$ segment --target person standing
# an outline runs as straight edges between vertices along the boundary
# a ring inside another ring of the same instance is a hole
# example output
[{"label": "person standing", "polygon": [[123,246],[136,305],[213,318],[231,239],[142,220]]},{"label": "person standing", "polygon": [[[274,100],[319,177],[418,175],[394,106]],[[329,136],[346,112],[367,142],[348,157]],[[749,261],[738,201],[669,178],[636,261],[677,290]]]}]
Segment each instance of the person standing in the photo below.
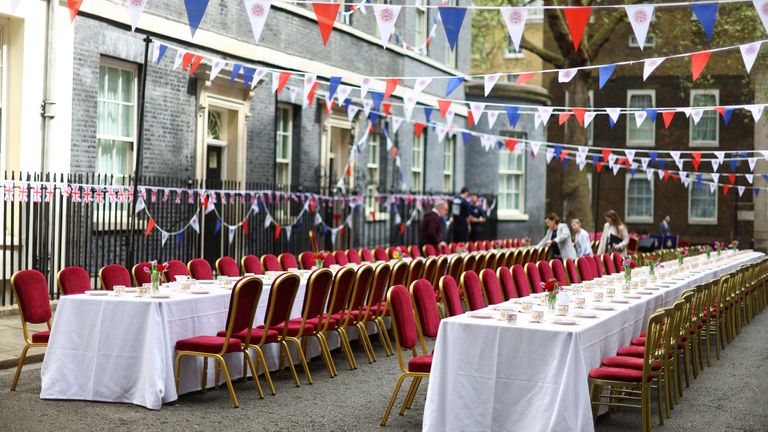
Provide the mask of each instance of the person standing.
[{"label": "person standing", "polygon": [[470,224],[470,231],[469,236],[471,241],[475,241],[484,240],[483,235],[484,227],[487,220],[487,213],[480,204],[478,195],[474,193],[470,195],[470,211],[468,219]]},{"label": "person standing", "polygon": [[558,215],[554,213],[550,213],[545,218],[545,223],[548,229],[543,239],[538,243],[538,247],[550,245],[550,257],[565,260],[569,258],[575,260],[577,257],[571,238],[571,234],[569,228],[565,223],[561,223]]},{"label": "person standing", "polygon": [[661,235],[662,240],[667,237],[672,235],[671,230],[669,223],[671,220],[670,216],[666,215],[662,220],[660,224],[659,225],[660,237]]},{"label": "person standing", "polygon": [[622,257],[627,257],[627,248],[629,241],[629,236],[627,227],[621,220],[618,215],[614,210],[609,210],[605,215],[605,223],[597,253],[599,255],[605,253],[618,252]]},{"label": "person standing", "polygon": [[591,256],[593,254],[589,235],[586,230],[582,229],[581,223],[579,219],[573,219],[571,222],[571,227],[575,235],[575,239],[574,244],[576,252],[577,257],[587,256]]},{"label": "person standing", "polygon": [[453,241],[459,243],[459,242],[464,243],[469,240],[469,232],[470,228],[468,219],[470,215],[470,205],[468,200],[469,194],[469,189],[465,187],[461,189],[460,195],[454,198],[452,202],[452,213]]},{"label": "person standing", "polygon": [[448,204],[442,200],[438,200],[434,205],[432,210],[425,213],[419,227],[419,244],[420,248],[427,244],[437,247],[442,241],[444,232],[445,220],[448,210]]}]

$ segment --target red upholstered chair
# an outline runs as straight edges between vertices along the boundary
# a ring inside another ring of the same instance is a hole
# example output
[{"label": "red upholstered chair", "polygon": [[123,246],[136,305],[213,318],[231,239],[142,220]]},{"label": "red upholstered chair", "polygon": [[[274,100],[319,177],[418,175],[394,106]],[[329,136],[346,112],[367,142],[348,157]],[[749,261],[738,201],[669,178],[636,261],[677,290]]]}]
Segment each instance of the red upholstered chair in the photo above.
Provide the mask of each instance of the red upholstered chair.
[{"label": "red upholstered chair", "polygon": [[555,276],[553,270],[550,265],[548,261],[539,261],[537,264],[542,281],[548,281],[551,279],[555,279]]},{"label": "red upholstered chair", "polygon": [[542,279],[538,269],[538,267],[535,263],[531,262],[526,265],[526,271],[533,293],[539,293],[543,292],[543,288],[541,286]]},{"label": "red upholstered chair", "polygon": [[581,281],[590,281],[595,278],[595,274],[593,270],[593,262],[591,257],[585,256],[583,257],[579,257],[576,262],[578,269]]},{"label": "red upholstered chair", "polygon": [[389,284],[390,287],[398,284],[405,285],[408,278],[409,266],[408,262],[404,261],[397,261],[392,267]]},{"label": "red upholstered chair", "polygon": [[395,342],[401,374],[397,382],[380,425],[385,426],[403,383],[408,378],[412,378],[413,382],[401,409],[401,415],[408,408],[415,395],[421,380],[429,377],[432,359],[432,355],[425,352],[414,356],[407,360],[403,357],[403,351],[415,351],[419,343],[419,338],[410,295],[407,288],[401,284],[391,287],[387,296],[387,307],[391,312],[393,329],[395,336]]},{"label": "red upholstered chair", "polygon": [[411,297],[414,307],[414,312],[416,319],[419,336],[422,348],[422,352],[427,352],[426,337],[433,340],[437,338],[438,330],[440,319],[439,309],[434,294],[434,287],[425,279],[420,279],[411,284],[410,289]]},{"label": "red upholstered chair", "polygon": [[349,263],[358,264],[358,265],[362,263],[361,257],[357,249],[355,249],[351,248],[346,251],[347,258]]},{"label": "red upholstered chair", "polygon": [[558,282],[560,286],[565,286],[569,285],[569,282],[565,267],[564,268],[563,262],[559,259],[552,259],[550,262],[550,266],[552,270],[554,277]]},{"label": "red upholstered chair", "polygon": [[375,260],[380,261],[386,261],[390,259],[390,258],[388,254],[384,248],[378,248],[374,249],[374,256]]},{"label": "red upholstered chair", "polygon": [[56,274],[57,284],[62,295],[69,295],[82,294],[86,291],[91,289],[90,276],[84,268],[75,266],[71,266],[63,269]]},{"label": "red upholstered chair", "polygon": [[384,317],[390,315],[386,308],[386,301],[385,297],[392,268],[386,261],[375,266],[373,280],[366,303],[365,309],[366,313],[359,319],[363,324],[367,321],[372,321],[377,325],[379,336],[387,356],[395,354],[385,324]]},{"label": "red upholstered chair", "polygon": [[444,312],[446,316],[454,316],[464,314],[464,307],[461,298],[459,288],[454,278],[448,274],[440,278],[439,285],[440,296],[442,300]]},{"label": "red upholstered chair", "polygon": [[424,268],[422,274],[422,278],[423,278],[430,282],[435,290],[435,294],[438,295],[439,293],[437,290],[437,283],[433,282],[440,279],[436,275],[438,268],[438,257],[429,257],[424,260]]},{"label": "red upholstered chair", "polygon": [[[44,275],[36,270],[23,270],[14,274],[11,279],[11,283],[14,295],[18,303],[18,307],[25,344],[20,356],[14,378],[11,385],[11,391],[15,391],[28,350],[34,347],[47,347],[50,334],[52,314],[48,290],[48,284]],[[38,324],[46,323],[48,330],[35,332],[30,335],[27,323]]]},{"label": "red upholstered chair", "polygon": [[411,261],[409,265],[409,269],[408,273],[407,282],[408,286],[414,282],[424,277],[424,271],[426,266],[424,258],[416,258]]},{"label": "red upholstered chair", "polygon": [[329,315],[324,312],[330,294],[333,281],[333,275],[331,271],[327,269],[321,268],[315,270],[311,273],[306,286],[305,291],[301,317],[293,319],[289,322],[299,324],[299,328],[303,329],[307,328],[307,324],[311,325],[313,329],[307,334],[314,336],[317,340],[320,347],[322,357],[332,378],[337,375],[335,367],[327,341],[327,332],[335,330],[336,326],[336,321],[331,319]]},{"label": "red upholstered chair", "polygon": [[265,271],[282,271],[283,269],[276,255],[270,254],[266,254],[261,257],[262,268],[263,267]]},{"label": "red upholstered chair", "polygon": [[[184,356],[198,356],[203,358],[202,390],[206,391],[208,358],[212,358],[216,361],[217,369],[217,377],[219,368],[223,371],[225,380],[227,384],[233,407],[238,407],[238,401],[233,388],[229,370],[223,358],[225,354],[240,352],[244,357],[244,363],[248,364],[251,370],[257,390],[261,398],[264,397],[253,361],[248,352],[247,348],[251,343],[254,316],[262,290],[262,282],[254,276],[240,280],[235,286],[232,291],[225,331],[220,332],[218,336],[198,336],[177,341],[175,345],[176,352],[175,377],[177,393],[179,389],[179,383],[181,360]],[[265,366],[265,374],[269,373]]]},{"label": "red upholstered chair", "polygon": [[341,265],[347,265],[349,262],[348,258],[344,250],[338,250],[334,252],[334,258],[336,262],[336,264]]},{"label": "red upholstered chair", "polygon": [[513,278],[517,291],[519,297],[525,297],[531,295],[531,290],[530,283],[527,276],[523,266],[519,264],[515,264],[512,268],[512,274]]},{"label": "red upholstered chair", "polygon": [[315,253],[311,251],[306,251],[299,254],[299,261],[303,270],[309,270],[316,265],[315,258]]},{"label": "red upholstered chair", "polygon": [[599,256],[594,255],[586,258],[590,258],[593,274],[595,274],[595,277],[602,277],[605,273],[601,260]]},{"label": "red upholstered chair", "polygon": [[122,285],[128,287],[132,285],[131,275],[127,269],[121,265],[117,264],[109,264],[101,269],[99,272],[99,277],[102,289],[107,290],[112,290],[115,285]]},{"label": "red upholstered chair", "polygon": [[369,364],[377,360],[371,342],[368,336],[368,332],[366,327],[368,307],[368,299],[374,279],[374,266],[371,264],[365,264],[358,268],[355,275],[355,284],[346,309],[341,321],[340,325],[346,332],[349,327],[356,327],[359,335],[359,340],[365,351],[368,358]]},{"label": "red upholstered chair", "polygon": [[438,249],[440,254],[450,254],[450,251],[446,244],[442,243],[440,244],[439,245],[439,249]]},{"label": "red upholstered chair", "polygon": [[181,261],[177,260],[168,260],[166,264],[163,274],[164,278],[166,282],[172,282],[176,281],[176,276],[189,276],[188,270],[186,264]]},{"label": "red upholstered chair", "polygon": [[408,247],[408,251],[409,255],[413,258],[418,258],[422,256],[421,252],[418,247],[419,246],[413,245],[412,245]]},{"label": "red upholstered chair", "polygon": [[616,267],[611,257],[608,253],[606,253],[602,255],[602,260],[604,265],[605,271],[608,275],[615,274],[617,271]]},{"label": "red upholstered chair", "polygon": [[464,244],[462,243],[457,243],[453,242],[448,245],[452,253],[457,253],[459,248],[464,248]]},{"label": "red upholstered chair", "polygon": [[188,262],[188,267],[189,273],[192,278],[196,280],[213,280],[213,273],[210,264],[204,259],[200,258],[196,258]]},{"label": "red upholstered chair", "polygon": [[460,280],[460,288],[465,294],[465,298],[467,309],[471,311],[483,308],[486,306],[483,296],[482,287],[478,276],[475,272],[470,270],[463,273]]},{"label": "red upholstered chair", "polygon": [[567,258],[565,262],[566,269],[569,279],[571,283],[580,283],[582,280],[575,262],[571,258]]},{"label": "red upholstered chair", "polygon": [[260,260],[257,256],[253,255],[245,255],[241,260],[241,267],[243,273],[251,273],[255,275],[259,275],[264,273]]},{"label": "red upholstered chair", "polygon": [[434,274],[432,282],[434,287],[438,286],[439,281],[441,277],[445,276],[447,273],[449,261],[449,256],[441,256],[436,258],[437,260],[437,265]]},{"label": "red upholstered chair", "polygon": [[459,279],[463,270],[464,260],[463,256],[458,255],[454,255],[449,258],[448,266],[447,270],[447,274],[452,276],[455,281]]},{"label": "red upholstered chair", "polygon": [[423,246],[423,251],[425,256],[429,257],[438,255],[438,252],[434,245],[429,244],[427,244]]},{"label": "red upholstered chair", "polygon": [[336,328],[334,329],[339,335],[341,342],[341,347],[346,355],[350,370],[356,369],[357,365],[345,330],[338,328],[341,324],[346,309],[354,287],[355,277],[355,270],[350,267],[343,267],[335,274],[332,287],[331,293],[327,304],[326,313],[330,318],[336,322]]},{"label": "red upholstered chair", "polygon": [[240,277],[240,271],[239,267],[234,259],[228,256],[225,256],[218,259],[215,264],[216,268],[217,275],[221,276],[236,277]]},{"label": "red upholstered chair", "polygon": [[516,287],[513,278],[512,273],[508,267],[502,265],[497,271],[497,277],[499,280],[502,291],[506,300],[518,298],[517,288]]},{"label": "red upholstered chair", "polygon": [[374,262],[375,260],[373,254],[370,250],[366,248],[362,248],[360,251],[360,256],[362,261],[365,262]]},{"label": "red upholstered chair", "polygon": [[324,268],[328,268],[332,265],[336,265],[337,264],[335,258],[333,254],[329,252],[325,254],[325,258],[323,261],[323,266]]},{"label": "red upholstered chair", "polygon": [[292,253],[286,252],[279,255],[278,259],[281,265],[282,269],[286,270],[293,269],[298,269],[299,265],[297,259]]},{"label": "red upholstered chair", "polygon": [[499,280],[496,273],[491,269],[484,269],[480,274],[483,290],[485,295],[486,303],[490,305],[502,303],[504,300]]},{"label": "red upholstered chair", "polygon": [[134,283],[137,286],[141,286],[146,283],[151,283],[151,277],[148,270],[150,268],[150,264],[147,262],[141,262],[141,263],[134,265],[131,272],[133,277]]},{"label": "red upholstered chair", "polygon": [[619,272],[623,271],[623,262],[624,258],[617,252],[615,252],[610,256],[613,260],[616,270]]}]

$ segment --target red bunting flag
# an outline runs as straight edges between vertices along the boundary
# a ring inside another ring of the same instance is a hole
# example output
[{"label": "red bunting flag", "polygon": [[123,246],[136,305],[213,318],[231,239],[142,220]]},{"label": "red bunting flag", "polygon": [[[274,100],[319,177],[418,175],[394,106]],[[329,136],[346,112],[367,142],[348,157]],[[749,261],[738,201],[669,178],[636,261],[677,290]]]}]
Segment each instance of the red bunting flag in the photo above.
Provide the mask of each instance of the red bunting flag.
[{"label": "red bunting flag", "polygon": [[584,125],[584,120],[586,112],[586,108],[572,108],[573,113],[579,124],[582,128]]},{"label": "red bunting flag", "polygon": [[185,52],[182,57],[182,71],[186,71],[193,59],[195,55],[194,54],[189,52]]},{"label": "red bunting flag", "polygon": [[397,147],[392,147],[391,152],[392,158],[393,160],[397,158]]},{"label": "red bunting flag", "polygon": [[416,138],[420,137],[426,125],[425,123],[420,122],[416,122],[414,128],[415,126],[415,134]]},{"label": "red bunting flag", "polygon": [[674,111],[664,111],[662,113],[665,129],[668,129],[669,126],[674,117],[675,113]]},{"label": "red bunting flag", "polygon": [[566,112],[562,113],[559,113],[558,116],[558,123],[559,125],[563,125],[571,115],[571,112]]},{"label": "red bunting flag", "polygon": [[695,82],[700,75],[707,64],[711,56],[711,52],[699,52],[697,53],[691,54],[692,77]]},{"label": "red bunting flag", "polygon": [[437,101],[442,120],[443,119],[445,119],[447,112],[451,105],[452,101],[439,99],[438,101]]},{"label": "red bunting flag", "polygon": [[405,231],[405,223],[401,223],[400,226],[400,234],[403,235],[404,235]]},{"label": "red bunting flag", "polygon": [[562,150],[560,156],[560,160],[561,162],[568,158],[569,152],[566,150]]},{"label": "red bunting flag", "polygon": [[316,212],[316,208],[315,205],[314,200],[310,200],[309,205],[310,210],[313,214],[314,213]]},{"label": "red bunting flag", "polygon": [[527,73],[521,74],[516,77],[515,82],[517,84],[525,84],[529,82],[536,74],[537,73],[530,72],[532,73]]},{"label": "red bunting flag", "polygon": [[390,103],[382,103],[382,108],[384,113],[386,117],[389,117],[392,104]]},{"label": "red bunting flag", "polygon": [[676,183],[679,179],[678,175],[674,174],[671,174],[672,179],[673,179]]},{"label": "red bunting flag", "polygon": [[387,79],[384,97],[384,99],[388,99],[395,91],[397,87],[400,80],[399,78],[390,78],[388,79]]},{"label": "red bunting flag", "polygon": [[244,234],[248,235],[248,220],[246,219],[245,218],[242,222],[242,227]]},{"label": "red bunting flag", "polygon": [[720,115],[724,117],[725,113],[725,108],[722,106],[719,106],[714,108],[714,110],[720,114]]},{"label": "red bunting flag", "polygon": [[150,216],[147,223],[147,227],[145,231],[145,238],[149,236],[151,232],[155,227],[156,225],[154,219],[151,217]]},{"label": "red bunting flag", "polygon": [[730,173],[732,174],[728,174],[728,176],[727,176],[731,184],[735,184],[736,176],[736,174]]},{"label": "red bunting flag", "polygon": [[602,149],[602,152],[603,160],[607,163],[611,154],[611,150],[609,149]]},{"label": "red bunting flag", "polygon": [[728,193],[731,187],[730,185],[726,184],[724,184],[723,187],[723,194],[725,197]]},{"label": "red bunting flag", "polygon": [[563,12],[567,25],[569,29],[574,47],[575,50],[578,50],[586,26],[589,20],[592,7],[574,7],[564,9]]},{"label": "red bunting flag", "polygon": [[319,82],[315,81],[307,94],[307,101],[309,106],[311,106],[315,98],[315,94],[317,87],[318,89]]},{"label": "red bunting flag", "polygon": [[286,85],[292,74],[292,72],[284,71],[285,72],[280,72],[279,77],[278,86],[276,90],[276,94],[278,94],[283,90]]},{"label": "red bunting flag", "polygon": [[670,175],[670,174],[669,170],[664,170],[664,173],[663,178],[665,182],[667,182]]},{"label": "red bunting flag", "polygon": [[698,171],[702,156],[702,152],[692,152],[691,154],[693,158],[692,163],[695,171]]},{"label": "red bunting flag", "polygon": [[68,0],[68,7],[69,9],[71,22],[74,22],[74,20],[78,14],[81,6],[83,2],[83,0]]},{"label": "red bunting flag", "polygon": [[192,60],[191,65],[189,72],[190,75],[193,75],[201,63],[204,58],[205,57],[196,54]]},{"label": "red bunting flag", "polygon": [[602,162],[597,162],[595,168],[598,174],[600,173],[603,167],[604,163]]},{"label": "red bunting flag", "polygon": [[475,123],[474,116],[471,110],[469,111],[467,111],[467,119],[468,127],[473,127]]},{"label": "red bunting flag", "polygon": [[312,3],[313,8],[316,16],[324,47],[326,46],[331,33],[332,33],[335,21],[341,4],[339,3]]},{"label": "red bunting flag", "polygon": [[274,236],[274,240],[278,240],[280,236],[282,229],[281,225],[275,223],[275,229]]},{"label": "red bunting flag", "polygon": [[618,165],[622,165],[626,163],[627,162],[627,158],[621,157],[616,160],[616,162]]},{"label": "red bunting flag", "polygon": [[504,144],[505,142],[505,147],[513,154],[518,143],[518,140],[514,139],[505,139]]},{"label": "red bunting flag", "polygon": [[345,172],[345,176],[347,177],[351,177],[352,173],[351,165],[350,167],[349,164],[346,168]]}]

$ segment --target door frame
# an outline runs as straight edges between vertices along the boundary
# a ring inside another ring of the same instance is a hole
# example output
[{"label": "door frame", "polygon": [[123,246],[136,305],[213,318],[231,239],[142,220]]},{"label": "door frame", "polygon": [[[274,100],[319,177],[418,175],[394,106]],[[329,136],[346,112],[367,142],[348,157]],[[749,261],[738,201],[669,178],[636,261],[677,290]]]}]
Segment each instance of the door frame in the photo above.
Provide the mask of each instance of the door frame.
[{"label": "door frame", "polygon": [[[198,118],[195,172],[197,177],[206,181],[207,151],[207,135],[209,107],[224,109],[234,112],[237,120],[237,135],[234,139],[237,155],[237,165],[234,167],[235,178],[225,178],[225,180],[236,180],[242,184],[246,182],[246,159],[247,155],[246,142],[246,121],[249,104],[245,101],[210,93],[207,88],[202,90]],[[232,172],[234,168],[226,164],[226,170]],[[227,148],[226,153],[230,152],[232,148]],[[228,153],[225,158],[229,157]]]}]

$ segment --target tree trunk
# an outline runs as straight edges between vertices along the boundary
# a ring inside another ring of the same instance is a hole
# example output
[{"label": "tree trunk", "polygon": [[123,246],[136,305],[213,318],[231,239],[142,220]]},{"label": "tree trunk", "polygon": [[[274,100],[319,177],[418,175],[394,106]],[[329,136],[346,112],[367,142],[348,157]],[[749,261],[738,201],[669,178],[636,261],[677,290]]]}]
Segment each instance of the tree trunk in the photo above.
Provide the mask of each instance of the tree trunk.
[{"label": "tree trunk", "polygon": [[[563,171],[561,179],[561,187],[563,198],[563,218],[566,222],[573,218],[580,219],[584,228],[588,230],[594,226],[594,218],[592,206],[592,197],[589,190],[587,175],[588,166],[582,171],[575,162],[576,152],[569,149],[569,156],[571,160]],[[590,80],[589,74],[581,72],[569,83],[569,103],[571,107],[589,107],[588,85]],[[565,143],[583,146],[587,145],[587,130],[579,124],[573,116],[569,120],[565,135]]]}]

